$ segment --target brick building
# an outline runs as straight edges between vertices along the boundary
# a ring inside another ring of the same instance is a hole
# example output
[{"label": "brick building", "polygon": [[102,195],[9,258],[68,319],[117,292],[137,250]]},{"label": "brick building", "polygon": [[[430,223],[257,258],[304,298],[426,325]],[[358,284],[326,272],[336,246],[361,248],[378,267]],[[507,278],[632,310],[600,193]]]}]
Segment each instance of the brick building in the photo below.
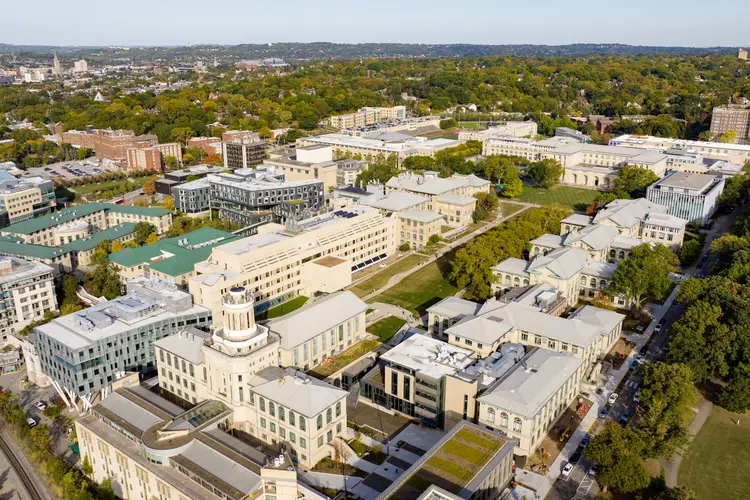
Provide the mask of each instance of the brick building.
[{"label": "brick building", "polygon": [[163,168],[163,158],[166,156],[174,156],[180,163],[182,160],[181,144],[175,143],[166,143],[164,144],[156,144],[152,146],[143,148],[129,148],[127,151],[127,169],[132,170],[146,170],[161,171]]}]

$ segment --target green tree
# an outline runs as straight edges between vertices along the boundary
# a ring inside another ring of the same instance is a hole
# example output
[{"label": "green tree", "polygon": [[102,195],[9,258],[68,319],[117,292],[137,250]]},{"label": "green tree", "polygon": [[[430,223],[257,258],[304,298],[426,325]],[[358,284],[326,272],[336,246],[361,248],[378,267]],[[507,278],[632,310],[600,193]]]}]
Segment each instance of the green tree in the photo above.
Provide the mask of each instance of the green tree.
[{"label": "green tree", "polygon": [[106,240],[101,240],[97,245],[94,251],[91,259],[94,264],[100,265],[105,263],[110,252],[110,241]]},{"label": "green tree", "polygon": [[176,157],[171,155],[165,155],[163,158],[163,162],[165,166],[169,169],[173,169],[178,167],[179,163]]},{"label": "green tree", "polygon": [[667,488],[659,493],[655,498],[655,500],[696,500],[697,498],[696,493],[686,487],[679,486],[674,488]]},{"label": "green tree", "polygon": [[122,286],[119,274],[117,270],[112,263],[106,262],[105,264],[97,266],[94,270],[88,272],[84,277],[84,288],[90,293],[98,297],[102,296],[110,300],[120,296],[122,292]]},{"label": "green tree", "polygon": [[737,132],[734,130],[727,130],[719,136],[719,142],[726,143],[734,143],[736,140],[737,136]]},{"label": "green tree", "polygon": [[669,292],[673,284],[668,275],[675,271],[678,260],[675,254],[664,245],[658,244],[653,247],[649,243],[645,243],[632,248],[630,256],[618,265],[608,290],[609,295],[622,295],[632,303],[632,308],[636,316],[640,316],[642,303],[648,296],[658,299],[664,299]]},{"label": "green tree", "polygon": [[410,250],[411,248],[408,242],[403,242],[399,247],[399,251],[406,252]]},{"label": "green tree", "polygon": [[180,144],[185,147],[187,147],[188,141],[195,136],[195,132],[189,127],[178,127],[173,129],[170,133],[170,138],[171,140]]},{"label": "green tree", "polygon": [[700,255],[702,247],[698,240],[688,240],[684,242],[680,252],[680,262],[682,266],[687,266],[695,262]]},{"label": "green tree", "polygon": [[625,165],[617,172],[617,176],[612,184],[612,191],[615,193],[627,193],[632,198],[639,198],[645,196],[646,188],[650,185],[659,180],[658,176],[650,170],[633,165]]},{"label": "green tree", "polygon": [[428,244],[433,245],[438,243],[443,240],[442,239],[440,235],[436,234],[432,234],[429,238],[428,240]]},{"label": "green tree", "polygon": [[154,226],[147,222],[137,222],[134,227],[134,242],[140,246],[146,243],[146,241],[151,233],[154,232]]},{"label": "green tree", "polygon": [[621,493],[632,493],[646,488],[650,482],[650,478],[642,463],[640,454],[644,444],[632,430],[625,429],[613,422],[608,422],[599,434],[594,437],[584,451],[584,457],[595,462],[597,466],[597,481],[605,491],[609,488]]},{"label": "green tree", "polygon": [[543,159],[533,163],[526,170],[527,175],[541,187],[547,189],[559,183],[563,173],[563,169],[559,162],[552,159]]},{"label": "green tree", "polygon": [[455,119],[451,118],[449,119],[445,119],[440,121],[439,125],[442,130],[451,129],[456,128],[458,125]]}]

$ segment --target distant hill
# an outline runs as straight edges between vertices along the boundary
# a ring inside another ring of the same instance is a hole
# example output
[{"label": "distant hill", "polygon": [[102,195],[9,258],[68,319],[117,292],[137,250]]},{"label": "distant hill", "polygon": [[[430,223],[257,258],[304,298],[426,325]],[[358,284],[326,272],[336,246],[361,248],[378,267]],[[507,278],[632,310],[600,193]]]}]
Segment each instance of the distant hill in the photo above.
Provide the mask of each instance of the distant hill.
[{"label": "distant hill", "polygon": [[483,45],[461,44],[406,44],[384,43],[344,44],[337,43],[318,42],[314,43],[285,43],[263,44],[177,46],[169,47],[86,47],[40,46],[0,44],[0,52],[21,52],[41,54],[54,52],[77,56],[92,52],[106,56],[125,53],[140,60],[178,56],[192,55],[198,57],[224,57],[231,56],[250,59],[257,58],[276,57],[292,60],[346,59],[371,58],[433,58],[498,56],[503,55],[529,57],[556,57],[594,55],[651,55],[662,54],[681,55],[719,53],[736,53],[736,47],[695,47],[639,46],[611,43],[558,45]]}]

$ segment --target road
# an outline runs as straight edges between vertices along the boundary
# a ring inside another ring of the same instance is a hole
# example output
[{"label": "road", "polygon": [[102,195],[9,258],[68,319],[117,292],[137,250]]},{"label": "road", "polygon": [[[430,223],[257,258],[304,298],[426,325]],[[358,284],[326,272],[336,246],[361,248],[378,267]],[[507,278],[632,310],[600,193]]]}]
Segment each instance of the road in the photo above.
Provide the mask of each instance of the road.
[{"label": "road", "polygon": [[[547,496],[547,500],[593,499],[600,492],[594,476],[587,474],[593,463],[582,458],[574,468],[569,477],[558,479]],[[607,421],[619,422],[620,418],[628,409],[632,415],[636,414],[637,403],[632,400],[640,385],[640,378],[637,372],[630,370],[623,379],[617,400],[604,419],[598,418],[588,431],[588,435],[594,437]],[[685,304],[675,301],[666,312],[662,320],[664,324],[659,333],[654,333],[647,344],[648,348],[644,355],[644,362],[653,362],[664,358],[666,354],[665,348],[668,342],[667,332],[673,323],[682,316],[686,308]],[[707,258],[711,242],[717,237],[727,232],[741,211],[737,209],[729,215],[718,218],[713,228],[708,232],[700,260],[682,271],[685,276],[706,276],[710,267],[713,263],[713,259]],[[632,423],[632,418],[628,425]]]}]

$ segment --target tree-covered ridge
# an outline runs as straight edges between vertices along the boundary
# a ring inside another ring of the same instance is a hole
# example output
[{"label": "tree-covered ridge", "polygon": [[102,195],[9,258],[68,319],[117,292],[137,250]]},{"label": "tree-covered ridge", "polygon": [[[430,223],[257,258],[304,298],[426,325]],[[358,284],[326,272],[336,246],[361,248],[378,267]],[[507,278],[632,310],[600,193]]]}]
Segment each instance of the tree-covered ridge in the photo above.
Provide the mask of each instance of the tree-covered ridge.
[{"label": "tree-covered ridge", "polygon": [[[93,102],[93,92],[86,88],[68,92],[57,82],[47,82],[34,94],[21,86],[0,87],[0,112],[17,120],[28,119],[38,124],[61,123],[65,129],[82,129],[87,125],[102,128],[123,128],[157,135],[162,142],[175,140],[172,132],[179,127],[180,137],[212,135],[209,125],[218,121],[225,128],[257,130],[289,126],[313,131],[323,118],[369,106],[407,105],[415,114],[443,113],[459,105],[476,104],[480,112],[514,113],[541,121],[572,115],[600,114],[614,116],[635,114],[654,115],[647,130],[656,134],[695,137],[708,128],[712,107],[725,103],[733,96],[750,96],[750,66],[729,55],[597,56],[569,57],[485,57],[454,59],[391,59],[309,62],[288,68],[288,73],[265,72],[235,74],[231,66],[220,66],[205,74],[160,75],[155,80],[190,85],[182,90],[166,90],[157,96],[151,92],[138,92],[151,82],[135,75],[126,79],[109,75],[88,85],[102,85],[108,102]],[[417,99],[404,101],[402,93]]]}]

